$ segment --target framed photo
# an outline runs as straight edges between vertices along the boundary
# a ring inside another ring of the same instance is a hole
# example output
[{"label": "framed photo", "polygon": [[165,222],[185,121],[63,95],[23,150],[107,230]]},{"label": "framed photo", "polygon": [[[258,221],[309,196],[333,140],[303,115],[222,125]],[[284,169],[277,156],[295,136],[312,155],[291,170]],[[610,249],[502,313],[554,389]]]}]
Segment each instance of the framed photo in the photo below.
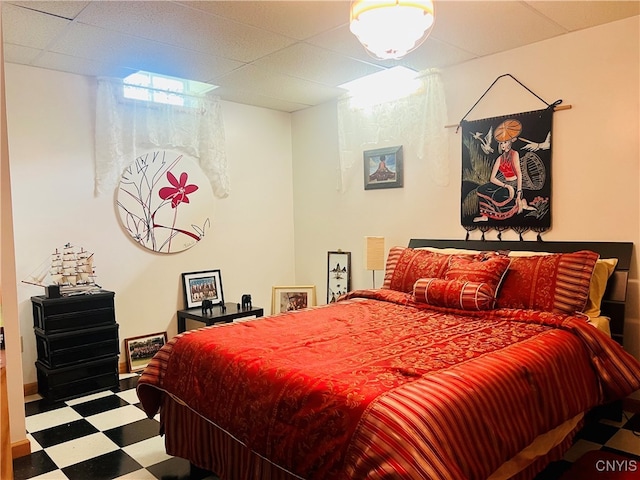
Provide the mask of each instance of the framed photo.
[{"label": "framed photo", "polygon": [[333,303],[343,294],[347,293],[351,288],[351,252],[344,252],[340,251],[332,251],[328,252],[327,274],[327,303]]},{"label": "framed photo", "polygon": [[224,304],[223,290],[220,270],[210,270],[204,271],[185,273],[182,274],[185,300],[185,305],[187,309],[201,306],[203,300],[210,300],[213,305]]},{"label": "framed photo", "polygon": [[396,188],[403,187],[403,153],[402,146],[395,146],[386,148],[364,151],[364,184],[365,190],[373,189],[392,188]]},{"label": "framed photo", "polygon": [[136,372],[144,369],[155,354],[159,351],[161,347],[167,343],[167,336],[166,331],[137,337],[128,338],[124,340],[125,345],[127,365],[129,372]]},{"label": "framed photo", "polygon": [[302,309],[316,305],[316,288],[314,284],[309,286],[274,286],[272,289],[272,314]]}]

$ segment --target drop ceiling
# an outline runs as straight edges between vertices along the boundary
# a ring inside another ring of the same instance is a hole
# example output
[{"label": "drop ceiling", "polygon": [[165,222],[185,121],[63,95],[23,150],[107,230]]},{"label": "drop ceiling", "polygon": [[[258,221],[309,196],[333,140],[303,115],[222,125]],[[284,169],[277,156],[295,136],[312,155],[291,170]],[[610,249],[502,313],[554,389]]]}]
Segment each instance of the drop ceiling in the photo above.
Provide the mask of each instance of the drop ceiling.
[{"label": "drop ceiling", "polygon": [[338,85],[395,65],[403,65],[418,70],[449,66],[601,24],[640,14],[640,1],[486,1],[436,0],[436,23],[430,36],[424,44],[401,60],[378,61],[369,56],[348,28],[349,1],[8,1],[1,1],[5,61],[82,75],[123,77],[140,69],[220,85],[216,92],[222,99],[288,112],[292,112],[329,101],[344,93]]}]

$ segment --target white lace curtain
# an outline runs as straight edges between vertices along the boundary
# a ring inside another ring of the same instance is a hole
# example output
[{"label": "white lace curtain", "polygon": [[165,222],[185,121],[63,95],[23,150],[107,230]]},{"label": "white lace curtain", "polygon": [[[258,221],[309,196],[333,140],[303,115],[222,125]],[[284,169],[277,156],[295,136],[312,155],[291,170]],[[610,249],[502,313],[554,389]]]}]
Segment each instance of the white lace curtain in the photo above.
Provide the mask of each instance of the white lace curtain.
[{"label": "white lace curtain", "polygon": [[[360,165],[362,161],[362,154],[364,150],[377,148],[381,146],[402,145],[415,151],[418,159],[427,162],[430,167],[432,181],[437,185],[444,186],[448,184],[448,141],[446,129],[447,111],[444,90],[440,75],[435,69],[420,73],[421,88],[415,93],[406,97],[366,107],[356,107],[352,96],[345,95],[338,102],[338,124],[340,169],[338,181],[338,190],[346,191],[350,171],[354,164]],[[358,169],[358,179],[362,173]]]},{"label": "white lace curtain", "polygon": [[221,199],[229,195],[224,126],[219,98],[211,96],[197,97],[197,106],[185,107],[127,100],[123,98],[123,83],[120,79],[98,78],[96,114],[95,171],[95,194],[112,193],[118,184],[122,171],[140,155],[153,149],[168,149],[182,151],[198,160],[201,168],[211,182],[214,194]]}]

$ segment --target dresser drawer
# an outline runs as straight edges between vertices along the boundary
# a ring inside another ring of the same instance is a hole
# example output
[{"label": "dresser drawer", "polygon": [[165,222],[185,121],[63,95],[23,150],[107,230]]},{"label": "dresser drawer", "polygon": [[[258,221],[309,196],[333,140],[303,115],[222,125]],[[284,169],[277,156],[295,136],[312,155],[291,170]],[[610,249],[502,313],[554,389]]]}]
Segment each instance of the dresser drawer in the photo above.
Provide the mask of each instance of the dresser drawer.
[{"label": "dresser drawer", "polygon": [[53,334],[47,335],[39,329],[35,329],[38,358],[41,362],[50,368],[56,368],[119,354],[119,343],[118,330],[119,326],[115,324],[110,326],[87,329],[76,332]]},{"label": "dresser drawer", "polygon": [[118,356],[89,362],[78,365],[54,369],[50,369],[40,360],[36,361],[38,384],[38,393],[47,399],[53,401],[68,399],[117,387],[119,383],[118,368]]}]

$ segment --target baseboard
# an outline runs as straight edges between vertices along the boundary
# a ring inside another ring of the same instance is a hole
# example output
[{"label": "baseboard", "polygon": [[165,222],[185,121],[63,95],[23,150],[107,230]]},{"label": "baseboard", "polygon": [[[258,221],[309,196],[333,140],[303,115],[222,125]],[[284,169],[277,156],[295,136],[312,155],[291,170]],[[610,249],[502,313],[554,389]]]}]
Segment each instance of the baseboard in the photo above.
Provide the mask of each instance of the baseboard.
[{"label": "baseboard", "polygon": [[17,442],[12,443],[11,446],[12,458],[14,459],[26,456],[31,454],[31,445],[29,439],[24,439]]},{"label": "baseboard", "polygon": [[37,382],[35,383],[25,384],[23,387],[24,391],[24,395],[25,397],[37,394],[38,392],[38,386]]},{"label": "baseboard", "polygon": [[119,363],[119,373],[121,374],[128,373],[128,368],[126,362],[124,363]]}]

